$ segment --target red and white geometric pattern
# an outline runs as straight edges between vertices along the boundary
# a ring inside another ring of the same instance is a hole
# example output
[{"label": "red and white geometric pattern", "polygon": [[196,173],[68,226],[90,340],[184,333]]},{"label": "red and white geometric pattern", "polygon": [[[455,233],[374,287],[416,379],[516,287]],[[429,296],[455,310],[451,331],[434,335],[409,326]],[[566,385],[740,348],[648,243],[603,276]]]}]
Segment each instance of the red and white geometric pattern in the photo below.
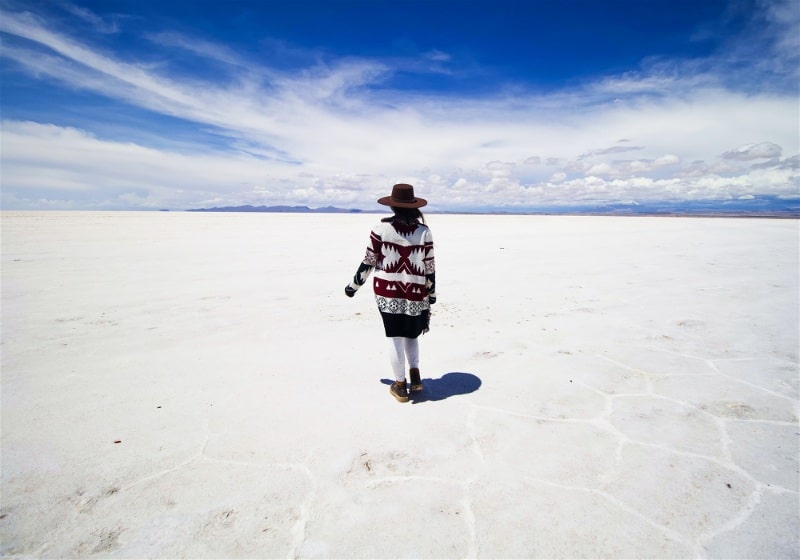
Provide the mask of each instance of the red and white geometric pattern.
[{"label": "red and white geometric pattern", "polygon": [[425,275],[432,275],[435,271],[432,234],[427,226],[417,223],[411,224],[396,222],[382,222],[372,230],[364,261],[367,265],[376,267],[373,283],[377,303],[380,311],[387,313],[417,316],[430,308],[428,299],[430,284]]}]

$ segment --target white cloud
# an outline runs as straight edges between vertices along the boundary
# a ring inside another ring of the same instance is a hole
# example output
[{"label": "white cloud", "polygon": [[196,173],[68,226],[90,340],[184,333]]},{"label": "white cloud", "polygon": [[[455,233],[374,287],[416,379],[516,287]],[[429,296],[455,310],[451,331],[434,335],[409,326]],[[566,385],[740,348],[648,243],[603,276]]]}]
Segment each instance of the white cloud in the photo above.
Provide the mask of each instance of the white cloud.
[{"label": "white cloud", "polygon": [[680,158],[672,154],[667,154],[656,159],[653,163],[653,167],[659,167],[671,165],[675,165],[680,163]]},{"label": "white cloud", "polygon": [[750,161],[760,159],[764,159],[780,157],[782,153],[782,147],[770,142],[764,142],[757,144],[750,144],[742,146],[734,150],[726,152],[721,156],[726,159],[741,161]]}]

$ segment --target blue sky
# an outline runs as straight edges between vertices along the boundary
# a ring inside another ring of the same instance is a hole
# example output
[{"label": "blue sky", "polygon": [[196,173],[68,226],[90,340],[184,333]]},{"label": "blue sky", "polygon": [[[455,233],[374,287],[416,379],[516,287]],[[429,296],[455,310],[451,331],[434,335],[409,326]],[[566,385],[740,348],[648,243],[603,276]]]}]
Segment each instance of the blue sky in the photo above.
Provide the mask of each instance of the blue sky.
[{"label": "blue sky", "polygon": [[765,197],[800,198],[800,5],[794,0],[576,0],[410,1],[0,0],[0,118],[0,185],[3,209],[178,209],[246,204],[327,206],[372,209],[395,182],[411,182],[434,210],[522,209],[549,206],[751,199]]}]

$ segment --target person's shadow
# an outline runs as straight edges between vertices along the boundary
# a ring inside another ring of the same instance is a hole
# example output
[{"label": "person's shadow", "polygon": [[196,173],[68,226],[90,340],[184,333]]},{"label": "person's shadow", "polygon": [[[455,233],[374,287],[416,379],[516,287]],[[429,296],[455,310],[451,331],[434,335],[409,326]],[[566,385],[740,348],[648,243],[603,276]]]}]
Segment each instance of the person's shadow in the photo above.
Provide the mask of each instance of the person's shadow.
[{"label": "person's shadow", "polygon": [[[472,393],[478,389],[481,385],[481,379],[474,374],[461,372],[450,372],[437,379],[432,379],[428,378],[422,379],[423,387],[422,391],[409,392],[410,401],[414,404],[431,401],[440,401],[454,396]],[[388,379],[381,379],[381,382],[386,385],[390,385],[395,381]]]}]

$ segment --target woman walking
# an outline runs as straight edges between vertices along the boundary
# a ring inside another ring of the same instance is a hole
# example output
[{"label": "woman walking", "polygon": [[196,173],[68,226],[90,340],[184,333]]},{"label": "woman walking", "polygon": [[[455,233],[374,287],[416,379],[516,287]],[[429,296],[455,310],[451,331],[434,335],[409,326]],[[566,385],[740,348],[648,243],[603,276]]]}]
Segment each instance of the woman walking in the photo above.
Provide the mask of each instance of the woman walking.
[{"label": "woman walking", "polygon": [[384,219],[372,229],[365,256],[353,279],[345,288],[346,296],[352,297],[368,278],[372,270],[376,269],[373,282],[375,297],[381,315],[386,336],[390,341],[390,359],[396,382],[390,386],[390,392],[400,402],[406,402],[410,399],[405,377],[405,364],[407,359],[409,366],[410,388],[412,392],[423,390],[419,368],[419,335],[429,330],[430,306],[436,302],[434,252],[432,235],[419,208],[426,205],[427,201],[414,195],[413,186],[406,184],[395,184],[390,195],[379,199],[378,203],[390,207],[395,215]]}]

